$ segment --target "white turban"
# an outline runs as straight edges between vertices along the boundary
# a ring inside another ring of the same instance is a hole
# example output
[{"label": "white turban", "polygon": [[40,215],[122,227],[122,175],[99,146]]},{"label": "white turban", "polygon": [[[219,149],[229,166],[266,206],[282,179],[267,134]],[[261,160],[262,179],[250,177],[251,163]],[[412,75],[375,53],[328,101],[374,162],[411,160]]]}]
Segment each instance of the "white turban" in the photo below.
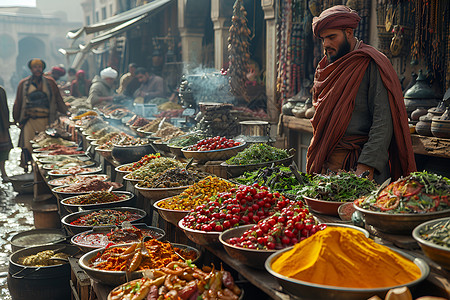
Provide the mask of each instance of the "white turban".
[{"label": "white turban", "polygon": [[117,71],[110,67],[103,69],[100,73],[100,75],[102,79],[109,78],[113,78],[113,79],[117,78],[118,74]]}]

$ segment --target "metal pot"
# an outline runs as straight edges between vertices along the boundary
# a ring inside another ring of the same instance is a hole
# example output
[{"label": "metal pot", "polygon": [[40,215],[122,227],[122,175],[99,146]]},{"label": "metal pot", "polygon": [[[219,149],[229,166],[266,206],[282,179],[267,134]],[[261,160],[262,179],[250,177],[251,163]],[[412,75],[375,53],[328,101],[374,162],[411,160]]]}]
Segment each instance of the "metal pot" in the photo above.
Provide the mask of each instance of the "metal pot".
[{"label": "metal pot", "polygon": [[131,146],[120,146],[114,145],[111,153],[113,158],[120,164],[124,164],[138,161],[144,156],[148,154],[155,154],[156,151],[151,143],[143,145]]},{"label": "metal pot", "polygon": [[429,86],[424,75],[423,74],[421,69],[415,83],[411,88],[407,90],[404,96],[404,100],[407,112],[410,117],[413,111],[419,107],[430,108],[438,105],[439,100],[432,89]]},{"label": "metal pot", "polygon": [[[40,267],[24,266],[18,263],[20,257],[32,255],[45,250],[55,250],[61,248],[61,245],[45,245],[27,248],[14,252],[9,258],[9,269],[7,281],[9,290],[13,300],[27,300],[70,299],[71,291],[69,283],[70,279],[70,266],[67,262],[57,265]],[[80,252],[78,248],[74,246],[66,245],[62,251],[72,256]]]}]

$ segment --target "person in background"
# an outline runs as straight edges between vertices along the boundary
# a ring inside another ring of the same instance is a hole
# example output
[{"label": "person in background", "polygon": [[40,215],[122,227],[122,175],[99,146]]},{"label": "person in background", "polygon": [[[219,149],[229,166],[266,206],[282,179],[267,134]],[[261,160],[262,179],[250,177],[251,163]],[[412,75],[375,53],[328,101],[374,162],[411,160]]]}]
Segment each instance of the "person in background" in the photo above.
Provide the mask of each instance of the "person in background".
[{"label": "person in background", "polygon": [[406,111],[399,79],[388,58],[379,51],[354,37],[354,30],[361,19],[357,13],[346,6],[338,5],[323,11],[319,17],[315,17],[312,24],[313,34],[321,39],[325,55],[318,65],[315,74],[313,88],[313,103],[316,109],[315,115],[311,120],[314,132],[307,154],[307,173],[325,173],[329,170],[333,171],[344,170],[355,170],[357,175],[366,173],[378,183],[382,183],[390,177],[394,180],[416,170]]},{"label": "person in background", "polygon": [[74,80],[76,79],[76,71],[77,73],[76,69],[72,68],[69,68],[67,72],[67,82],[70,83]]},{"label": "person in background", "polygon": [[31,59],[28,64],[32,74],[20,81],[17,88],[16,97],[13,108],[13,117],[15,122],[21,130],[18,144],[22,149],[21,167],[28,171],[28,163],[31,159],[32,148],[30,141],[34,138],[36,133],[45,130],[48,125],[52,123],[58,118],[57,113],[67,114],[68,108],[63,101],[55,80],[51,77],[44,76],[45,62],[40,59]]},{"label": "person in background", "polygon": [[54,80],[54,81],[58,82],[62,76],[63,77],[66,73],[66,70],[61,66],[54,66],[48,74],[45,75],[52,77]]},{"label": "person in background", "polygon": [[110,67],[104,69],[100,72],[100,76],[96,75],[92,81],[92,84],[89,90],[88,100],[92,107],[100,107],[112,102],[114,97],[115,93],[114,87],[115,81],[118,75],[117,71]]},{"label": "person in background", "polygon": [[84,70],[80,70],[76,72],[76,79],[73,80],[71,84],[70,91],[71,96],[76,97],[87,97],[89,94],[89,90],[91,85],[91,81],[87,79]]},{"label": "person in background", "polygon": [[140,86],[134,93],[134,98],[140,97],[144,98],[144,103],[154,98],[159,97],[164,97],[165,93],[164,92],[164,82],[163,78],[156,75],[152,73],[149,74],[145,68],[137,68],[136,72],[136,76],[140,82]]},{"label": "person in background", "polygon": [[128,67],[128,73],[125,73],[120,79],[119,88],[117,89],[117,93],[120,94],[131,97],[133,96],[133,94],[139,86],[140,85],[139,81],[136,77],[135,72],[137,68],[137,64],[133,63],[130,63]]},{"label": "person in background", "polygon": [[10,181],[7,175],[5,168],[5,163],[9,158],[9,151],[13,148],[10,136],[9,130],[10,126],[9,115],[9,111],[7,103],[7,98],[5,90],[0,85],[0,146],[0,166],[1,176],[4,184],[5,183]]}]

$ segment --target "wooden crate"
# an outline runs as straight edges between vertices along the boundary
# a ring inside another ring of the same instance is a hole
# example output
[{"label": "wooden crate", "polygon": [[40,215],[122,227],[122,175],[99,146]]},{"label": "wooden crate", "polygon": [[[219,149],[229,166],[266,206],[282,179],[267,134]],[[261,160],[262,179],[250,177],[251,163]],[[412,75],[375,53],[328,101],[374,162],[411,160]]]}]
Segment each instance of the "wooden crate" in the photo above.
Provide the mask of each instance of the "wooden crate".
[{"label": "wooden crate", "polygon": [[71,300],[94,300],[98,299],[95,294],[91,286],[91,281],[89,277],[79,266],[76,258],[69,258],[69,262],[71,267],[71,278],[70,282],[71,290]]}]

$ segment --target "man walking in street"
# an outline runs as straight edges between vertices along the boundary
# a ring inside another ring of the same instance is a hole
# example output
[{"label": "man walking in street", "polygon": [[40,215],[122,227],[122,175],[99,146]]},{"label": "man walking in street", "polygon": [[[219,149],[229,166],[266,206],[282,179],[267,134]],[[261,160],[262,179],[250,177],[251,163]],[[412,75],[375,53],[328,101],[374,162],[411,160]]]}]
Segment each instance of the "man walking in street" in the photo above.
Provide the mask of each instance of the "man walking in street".
[{"label": "man walking in street", "polygon": [[32,74],[20,81],[17,89],[15,102],[13,108],[13,119],[21,130],[19,138],[19,145],[22,149],[21,165],[26,171],[28,168],[28,163],[31,159],[32,148],[30,142],[35,136],[36,132],[40,132],[46,129],[46,127],[57,119],[57,112],[67,114],[68,108],[65,104],[62,98],[56,83],[53,78],[44,76],[43,72],[46,66],[44,61],[40,59],[31,59],[28,64]]}]

